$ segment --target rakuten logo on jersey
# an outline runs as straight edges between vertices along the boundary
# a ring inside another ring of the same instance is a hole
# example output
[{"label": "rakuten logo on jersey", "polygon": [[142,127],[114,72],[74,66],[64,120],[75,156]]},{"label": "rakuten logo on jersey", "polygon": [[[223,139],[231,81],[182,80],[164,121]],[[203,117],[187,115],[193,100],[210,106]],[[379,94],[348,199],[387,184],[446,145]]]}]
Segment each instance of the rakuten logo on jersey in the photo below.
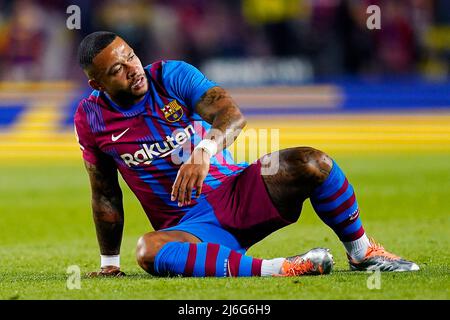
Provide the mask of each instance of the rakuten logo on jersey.
[{"label": "rakuten logo on jersey", "polygon": [[128,167],[136,166],[142,163],[147,165],[151,163],[154,159],[166,157],[173,152],[179,147],[190,139],[195,133],[194,127],[192,125],[188,125],[184,130],[178,131],[172,136],[166,136],[166,140],[161,142],[157,142],[150,145],[146,144],[143,144],[143,148],[140,149],[133,154],[127,153],[120,155],[120,156]]}]

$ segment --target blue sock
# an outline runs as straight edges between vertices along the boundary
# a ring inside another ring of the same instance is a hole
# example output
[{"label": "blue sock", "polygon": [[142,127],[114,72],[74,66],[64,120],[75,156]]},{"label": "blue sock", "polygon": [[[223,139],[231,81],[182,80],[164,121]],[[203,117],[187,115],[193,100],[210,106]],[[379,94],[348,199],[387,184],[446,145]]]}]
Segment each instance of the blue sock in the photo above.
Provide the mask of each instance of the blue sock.
[{"label": "blue sock", "polygon": [[313,195],[310,198],[311,204],[318,215],[337,235],[341,241],[346,242],[357,240],[365,233],[359,214],[359,209],[353,188],[346,178],[344,174],[335,161],[333,159],[333,164],[332,169],[327,179],[318,187],[313,191]]},{"label": "blue sock", "polygon": [[262,260],[243,255],[222,245],[203,242],[199,243],[175,242],[169,242],[163,246],[155,257],[154,266],[155,272],[160,275],[180,275],[198,277],[203,277],[207,276],[220,277],[232,276],[236,277],[257,276],[261,276],[261,268]]}]

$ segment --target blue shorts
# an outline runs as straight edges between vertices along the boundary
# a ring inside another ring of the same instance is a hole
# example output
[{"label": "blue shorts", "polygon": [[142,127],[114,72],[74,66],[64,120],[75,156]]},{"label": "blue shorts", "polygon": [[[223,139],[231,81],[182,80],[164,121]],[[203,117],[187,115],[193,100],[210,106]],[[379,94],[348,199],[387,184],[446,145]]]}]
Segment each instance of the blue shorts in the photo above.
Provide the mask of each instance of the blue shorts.
[{"label": "blue shorts", "polygon": [[214,210],[208,202],[202,199],[195,207],[186,213],[176,226],[160,230],[161,231],[169,231],[173,230],[182,231],[192,234],[198,238],[203,242],[216,243],[227,247],[245,255],[246,249],[241,247],[241,246],[237,239],[229,232],[222,227],[214,213]]},{"label": "blue shorts", "polygon": [[186,213],[177,225],[161,230],[162,231],[176,230],[191,233],[202,241],[223,245],[241,253],[245,253],[247,249],[273,232],[296,221],[290,221],[283,218],[273,204],[261,175],[261,163],[257,161],[239,173],[224,180],[219,187],[198,199],[198,203]]}]

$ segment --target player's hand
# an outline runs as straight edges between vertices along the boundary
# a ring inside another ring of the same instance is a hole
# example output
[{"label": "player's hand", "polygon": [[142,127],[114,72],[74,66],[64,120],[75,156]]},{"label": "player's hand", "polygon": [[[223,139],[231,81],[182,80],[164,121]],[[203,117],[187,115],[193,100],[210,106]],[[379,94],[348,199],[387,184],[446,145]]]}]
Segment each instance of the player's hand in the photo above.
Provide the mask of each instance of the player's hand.
[{"label": "player's hand", "polygon": [[96,277],[121,277],[125,276],[125,273],[115,266],[104,266],[106,267],[102,267],[100,271],[92,272],[88,273],[87,276],[91,278]]},{"label": "player's hand", "polygon": [[209,172],[210,162],[210,158],[207,152],[201,149],[198,149],[193,151],[192,155],[190,157],[180,168],[172,188],[171,199],[173,201],[178,201],[178,206],[189,205],[191,201],[193,188],[197,189],[195,196],[197,199],[201,193],[203,182]]}]

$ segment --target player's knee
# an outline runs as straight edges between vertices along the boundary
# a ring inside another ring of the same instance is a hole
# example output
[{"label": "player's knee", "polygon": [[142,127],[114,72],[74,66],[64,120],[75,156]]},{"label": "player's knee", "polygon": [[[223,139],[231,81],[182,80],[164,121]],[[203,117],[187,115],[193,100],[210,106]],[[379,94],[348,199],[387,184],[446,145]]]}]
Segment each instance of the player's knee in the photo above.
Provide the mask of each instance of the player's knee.
[{"label": "player's knee", "polygon": [[316,184],[319,184],[326,180],[332,167],[332,159],[328,155],[321,151],[313,148],[307,147],[300,147],[291,149],[291,155],[288,156],[291,162],[290,167],[294,166],[294,172],[298,173],[299,177],[303,179],[306,179]]},{"label": "player's knee", "polygon": [[137,262],[145,271],[149,273],[154,274],[154,264],[155,258],[160,249],[167,243],[167,239],[161,234],[157,232],[150,232],[140,237],[137,243],[136,254],[136,258]]},{"label": "player's knee", "polygon": [[304,147],[299,150],[304,164],[304,169],[314,182],[319,184],[325,181],[329,174],[331,170],[332,166],[332,160],[328,155],[321,151],[313,148],[308,147]]}]

